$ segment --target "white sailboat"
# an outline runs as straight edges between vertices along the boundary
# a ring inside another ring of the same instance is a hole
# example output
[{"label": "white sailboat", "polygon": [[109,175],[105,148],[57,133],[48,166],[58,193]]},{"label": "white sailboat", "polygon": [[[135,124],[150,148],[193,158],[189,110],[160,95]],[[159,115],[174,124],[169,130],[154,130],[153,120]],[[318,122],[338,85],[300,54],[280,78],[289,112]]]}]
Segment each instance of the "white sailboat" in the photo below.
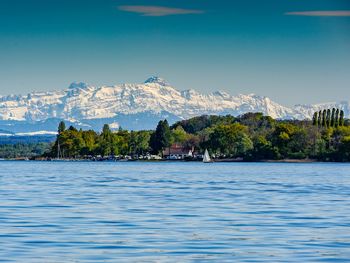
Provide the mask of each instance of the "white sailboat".
[{"label": "white sailboat", "polygon": [[203,159],[203,163],[208,163],[212,162],[211,158],[210,158],[208,150],[206,148]]}]

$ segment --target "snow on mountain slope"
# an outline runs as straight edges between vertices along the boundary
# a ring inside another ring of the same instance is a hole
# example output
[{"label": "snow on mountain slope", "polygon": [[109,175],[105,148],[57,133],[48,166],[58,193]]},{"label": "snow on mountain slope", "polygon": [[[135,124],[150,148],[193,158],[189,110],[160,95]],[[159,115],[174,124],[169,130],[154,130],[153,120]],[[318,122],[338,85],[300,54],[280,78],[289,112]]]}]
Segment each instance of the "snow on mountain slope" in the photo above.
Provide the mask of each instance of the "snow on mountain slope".
[{"label": "snow on mountain slope", "polygon": [[44,136],[57,135],[57,132],[53,131],[39,131],[33,132],[11,133],[5,133],[0,131],[0,137],[4,137],[19,136]]},{"label": "snow on mountain slope", "polygon": [[12,95],[0,97],[0,120],[34,122],[43,121],[54,118],[67,120],[74,123],[101,119],[111,119],[121,116],[137,116],[145,113],[157,116],[164,116],[164,114],[170,114],[180,119],[184,119],[203,114],[229,114],[238,115],[248,112],[261,112],[274,118],[292,118],[301,119],[310,118],[315,110],[332,107],[338,107],[344,109],[347,116],[349,116],[349,102],[310,105],[298,105],[293,109],[281,105],[265,97],[258,96],[253,94],[233,96],[225,92],[219,91],[209,94],[202,94],[192,90],[179,91],[162,79],[157,77],[151,77],[142,84],[126,84],[111,86],[94,87],[83,83],[74,83],[67,89],[61,91],[43,92],[36,92],[23,96],[16,96]]},{"label": "snow on mountain slope", "polygon": [[297,119],[302,119],[304,116],[308,118],[312,118],[314,112],[326,109],[338,108],[344,110],[344,114],[348,119],[350,116],[350,102],[348,101],[343,101],[339,102],[335,102],[323,103],[311,105],[296,105],[294,109],[295,113],[294,117]]}]

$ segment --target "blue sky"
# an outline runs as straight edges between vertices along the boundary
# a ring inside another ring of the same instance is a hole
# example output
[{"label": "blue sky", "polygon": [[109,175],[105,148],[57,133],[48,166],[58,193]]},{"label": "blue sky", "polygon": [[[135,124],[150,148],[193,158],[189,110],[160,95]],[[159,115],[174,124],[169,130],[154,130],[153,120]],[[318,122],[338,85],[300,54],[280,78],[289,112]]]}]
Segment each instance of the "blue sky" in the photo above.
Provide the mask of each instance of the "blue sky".
[{"label": "blue sky", "polygon": [[235,94],[242,93],[254,93],[268,96],[277,101],[288,105],[349,99],[350,75],[350,0],[154,0],[0,0],[0,94],[22,93],[66,88],[72,81],[83,81],[94,85],[142,82],[151,75],[161,76],[180,89],[192,88],[202,92],[222,90]]}]

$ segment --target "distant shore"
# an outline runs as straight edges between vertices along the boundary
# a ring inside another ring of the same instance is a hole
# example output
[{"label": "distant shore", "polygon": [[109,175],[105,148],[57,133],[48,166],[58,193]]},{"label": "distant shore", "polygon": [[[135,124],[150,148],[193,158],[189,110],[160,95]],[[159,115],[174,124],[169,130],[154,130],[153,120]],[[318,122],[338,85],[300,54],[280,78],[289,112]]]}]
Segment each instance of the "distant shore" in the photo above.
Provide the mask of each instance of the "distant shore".
[{"label": "distant shore", "polygon": [[[61,160],[43,158],[31,159],[23,157],[24,158],[18,158],[0,159],[0,161],[18,161],[22,162],[25,161],[48,162],[118,162],[148,162],[150,163],[171,162],[175,163],[180,162],[203,162],[200,160],[171,160],[167,159],[155,160],[129,160],[125,159],[115,160],[101,160],[79,159],[59,159]],[[232,159],[215,159],[211,161],[214,163],[323,163],[324,161],[313,159],[292,159],[270,160],[259,160],[251,161]],[[340,163],[338,162],[333,162],[329,161],[328,163]]]}]

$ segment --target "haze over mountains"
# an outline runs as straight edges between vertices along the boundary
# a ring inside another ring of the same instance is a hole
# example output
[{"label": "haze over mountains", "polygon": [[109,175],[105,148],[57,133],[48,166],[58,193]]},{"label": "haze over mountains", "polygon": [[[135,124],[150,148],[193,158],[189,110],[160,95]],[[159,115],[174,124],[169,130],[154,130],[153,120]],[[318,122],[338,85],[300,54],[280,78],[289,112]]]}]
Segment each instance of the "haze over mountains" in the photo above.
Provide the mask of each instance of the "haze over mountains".
[{"label": "haze over mountains", "polygon": [[194,90],[179,90],[173,87],[164,80],[157,77],[152,77],[141,84],[124,84],[120,85],[95,87],[82,83],[72,83],[68,89],[49,92],[35,92],[25,95],[18,95],[0,96],[0,133],[16,133],[46,131],[50,132],[55,131],[60,120],[65,120],[68,124],[73,124],[84,129],[91,129],[100,130],[103,124],[108,123],[112,128],[116,129],[120,127],[137,130],[142,129],[153,129],[159,120],[166,118],[171,122],[205,114],[216,114],[223,115],[230,114],[235,116],[250,112],[261,112],[274,118],[285,119],[310,119],[315,111],[326,108],[338,107],[344,110],[346,116],[349,117],[350,109],[348,101],[326,103],[314,105],[297,105],[292,108],[286,107],[275,102],[268,98],[252,94],[234,96],[225,92],[219,91],[208,94],[201,94]]}]

